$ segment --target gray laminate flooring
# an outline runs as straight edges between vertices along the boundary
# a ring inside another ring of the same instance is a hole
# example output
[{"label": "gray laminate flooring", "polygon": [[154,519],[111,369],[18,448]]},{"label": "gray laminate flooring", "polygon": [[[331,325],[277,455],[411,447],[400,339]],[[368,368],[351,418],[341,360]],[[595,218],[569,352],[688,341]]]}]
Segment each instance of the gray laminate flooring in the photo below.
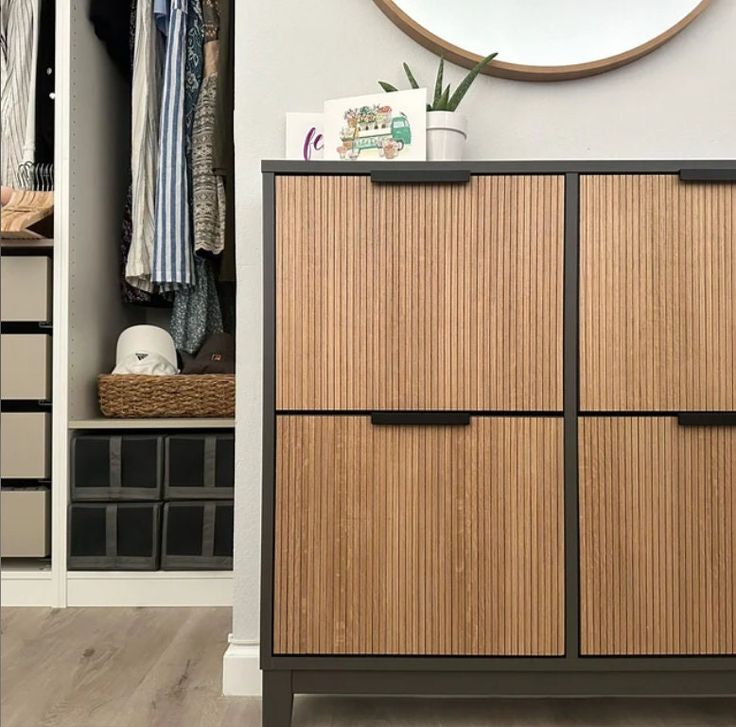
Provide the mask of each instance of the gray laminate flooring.
[{"label": "gray laminate flooring", "polygon": [[[2,695],[0,723],[4,727],[259,727],[260,707],[258,699],[226,698],[220,695],[222,657],[230,627],[230,610],[213,608],[115,609],[2,609],[2,666],[0,684]],[[298,697],[295,702],[293,727],[626,727],[736,727],[736,700],[569,700],[393,699]]]}]

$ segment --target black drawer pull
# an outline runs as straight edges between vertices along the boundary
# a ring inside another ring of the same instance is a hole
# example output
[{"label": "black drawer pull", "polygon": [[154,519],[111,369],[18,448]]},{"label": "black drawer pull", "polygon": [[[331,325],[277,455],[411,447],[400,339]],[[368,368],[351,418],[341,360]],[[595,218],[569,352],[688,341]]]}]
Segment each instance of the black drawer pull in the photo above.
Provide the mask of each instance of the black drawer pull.
[{"label": "black drawer pull", "polygon": [[404,170],[398,169],[373,169],[371,173],[371,182],[381,184],[400,184],[443,183],[462,184],[469,183],[471,174],[468,169],[451,170],[433,169]]},{"label": "black drawer pull", "polygon": [[678,423],[680,426],[703,427],[732,426],[736,426],[736,412],[685,412],[678,414]]},{"label": "black drawer pull", "polygon": [[463,412],[371,412],[371,424],[376,425],[447,426],[465,426],[470,424],[471,414]]},{"label": "black drawer pull", "polygon": [[729,169],[712,169],[684,168],[680,170],[679,175],[680,180],[684,182],[736,182],[736,167]]}]

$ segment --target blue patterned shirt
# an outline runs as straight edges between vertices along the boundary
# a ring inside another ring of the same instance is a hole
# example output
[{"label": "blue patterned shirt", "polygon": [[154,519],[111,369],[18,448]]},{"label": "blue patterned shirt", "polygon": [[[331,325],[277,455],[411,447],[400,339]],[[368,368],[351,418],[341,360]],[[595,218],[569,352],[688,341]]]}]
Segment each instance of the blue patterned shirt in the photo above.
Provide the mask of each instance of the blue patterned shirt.
[{"label": "blue patterned shirt", "polygon": [[190,225],[184,127],[184,104],[187,18],[188,0],[171,0],[168,15],[163,14],[161,0],[157,0],[155,7],[156,22],[159,28],[167,27],[167,39],[161,107],[160,130],[160,159],[157,189],[155,230],[153,252],[152,280],[166,290],[179,289],[193,284],[192,268],[193,264]]}]

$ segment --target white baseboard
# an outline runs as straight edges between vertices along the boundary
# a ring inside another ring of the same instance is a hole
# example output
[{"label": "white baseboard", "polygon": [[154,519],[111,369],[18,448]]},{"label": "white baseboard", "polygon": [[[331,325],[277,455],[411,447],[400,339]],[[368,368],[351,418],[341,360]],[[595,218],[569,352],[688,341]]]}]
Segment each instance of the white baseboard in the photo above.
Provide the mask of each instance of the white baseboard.
[{"label": "white baseboard", "polygon": [[26,571],[15,572],[11,570],[3,570],[0,589],[0,602],[3,607],[52,607],[57,605],[56,600],[57,594],[55,581],[50,570]]},{"label": "white baseboard", "polygon": [[240,642],[231,638],[229,646],[223,657],[223,695],[228,696],[261,696],[261,673],[259,663],[259,644]]},{"label": "white baseboard", "polygon": [[232,606],[233,575],[230,571],[70,571],[67,576],[67,606],[139,606],[152,607],[175,606]]}]

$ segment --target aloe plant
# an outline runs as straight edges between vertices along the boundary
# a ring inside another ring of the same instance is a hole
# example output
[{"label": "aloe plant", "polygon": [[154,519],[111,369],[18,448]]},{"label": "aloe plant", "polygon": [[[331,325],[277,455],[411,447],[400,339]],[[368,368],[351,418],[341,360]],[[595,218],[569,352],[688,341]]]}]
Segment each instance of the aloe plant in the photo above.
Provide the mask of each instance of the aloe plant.
[{"label": "aloe plant", "polygon": [[[494,52],[485,57],[472,68],[452,93],[450,83],[443,88],[444,77],[444,58],[440,56],[440,59],[435,81],[433,100],[427,104],[427,111],[455,111],[481,70],[498,55]],[[411,88],[418,89],[419,85],[407,63],[402,64]],[[387,92],[395,92],[399,89],[386,81],[378,81],[380,87]]]}]

